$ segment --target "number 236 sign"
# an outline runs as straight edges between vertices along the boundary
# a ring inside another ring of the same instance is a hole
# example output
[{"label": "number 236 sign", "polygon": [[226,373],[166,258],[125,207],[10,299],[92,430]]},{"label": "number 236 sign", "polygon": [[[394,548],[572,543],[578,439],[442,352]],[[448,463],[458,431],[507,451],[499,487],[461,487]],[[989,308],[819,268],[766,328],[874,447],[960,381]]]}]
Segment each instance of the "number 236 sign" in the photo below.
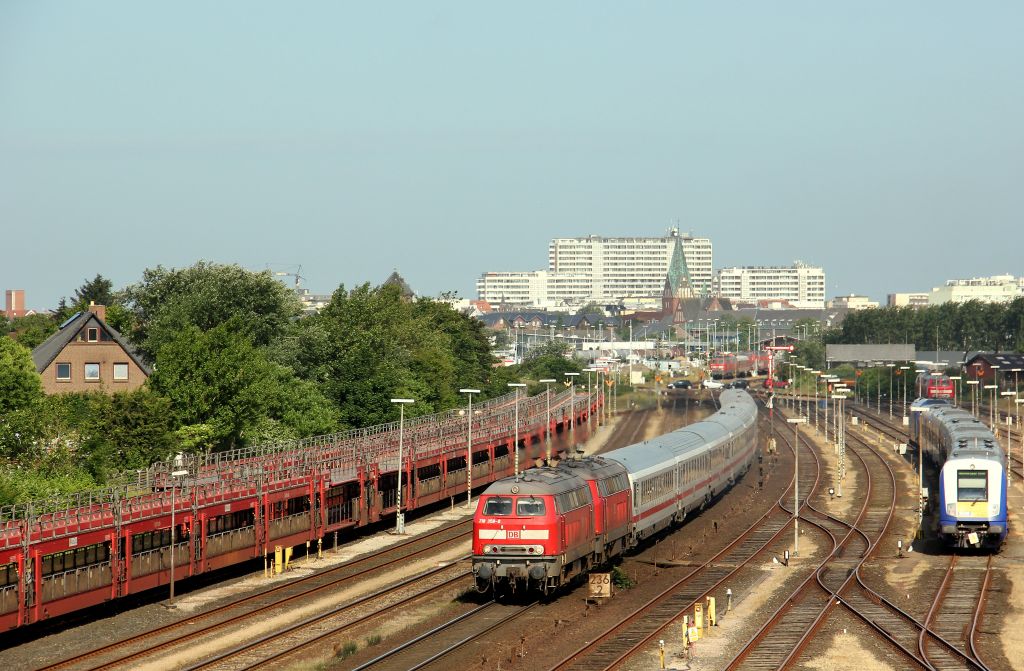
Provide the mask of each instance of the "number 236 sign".
[{"label": "number 236 sign", "polygon": [[589,597],[594,598],[611,597],[613,594],[611,579],[611,574],[607,573],[591,573],[589,576]]}]

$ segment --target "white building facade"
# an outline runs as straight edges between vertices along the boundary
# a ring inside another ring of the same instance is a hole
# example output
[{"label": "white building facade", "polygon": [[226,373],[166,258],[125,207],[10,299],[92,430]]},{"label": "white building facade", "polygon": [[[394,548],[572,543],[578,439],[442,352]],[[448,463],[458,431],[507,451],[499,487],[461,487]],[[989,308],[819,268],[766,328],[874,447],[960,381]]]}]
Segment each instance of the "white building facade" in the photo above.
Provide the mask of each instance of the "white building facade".
[{"label": "white building facade", "polygon": [[[553,239],[549,245],[547,271],[513,272],[486,272],[475,281],[478,297],[495,305],[501,304],[536,307],[578,306],[590,302],[600,303],[642,299],[661,296],[679,231],[671,229],[666,236],[617,238],[594,236]],[[712,245],[709,239],[682,235],[682,244],[691,284],[696,293],[709,292],[712,284]]]},{"label": "white building facade", "polygon": [[718,271],[715,278],[715,289],[720,296],[740,301],[786,301],[795,308],[804,309],[819,309],[825,307],[825,274],[823,268],[796,262],[792,267],[759,266],[723,268]]},{"label": "white building facade", "polygon": [[928,305],[937,305],[950,302],[960,303],[972,300],[988,303],[1006,303],[1024,295],[1024,277],[1017,278],[1012,275],[1000,275],[989,277],[947,281],[944,286],[933,288],[928,296]]}]

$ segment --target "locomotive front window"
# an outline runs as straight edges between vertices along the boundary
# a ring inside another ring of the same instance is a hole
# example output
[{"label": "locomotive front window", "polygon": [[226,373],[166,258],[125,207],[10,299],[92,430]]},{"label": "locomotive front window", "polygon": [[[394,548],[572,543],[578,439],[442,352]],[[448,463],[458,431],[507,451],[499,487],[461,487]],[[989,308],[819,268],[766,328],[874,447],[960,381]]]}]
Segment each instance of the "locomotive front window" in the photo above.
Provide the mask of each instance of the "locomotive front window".
[{"label": "locomotive front window", "polygon": [[544,500],[535,498],[527,498],[519,497],[516,503],[516,512],[517,516],[542,516],[546,514]]},{"label": "locomotive front window", "polygon": [[958,501],[967,502],[982,502],[987,501],[987,472],[982,470],[957,470],[957,479]]},{"label": "locomotive front window", "polygon": [[503,516],[512,514],[512,501],[511,497],[490,497],[485,504],[483,514],[490,516]]}]

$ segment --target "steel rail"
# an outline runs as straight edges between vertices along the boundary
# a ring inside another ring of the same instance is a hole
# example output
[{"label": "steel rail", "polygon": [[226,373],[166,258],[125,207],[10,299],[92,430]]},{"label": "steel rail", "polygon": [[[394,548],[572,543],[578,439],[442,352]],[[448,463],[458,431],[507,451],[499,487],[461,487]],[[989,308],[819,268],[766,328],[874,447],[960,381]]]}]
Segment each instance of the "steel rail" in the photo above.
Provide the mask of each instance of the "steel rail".
[{"label": "steel rail", "polygon": [[[187,617],[80,654],[44,667],[45,671],[54,671],[80,664],[89,659],[135,644],[144,643],[145,648],[90,668],[89,671],[98,671],[114,664],[123,664],[143,657],[158,649],[163,649],[189,641],[257,614],[274,609],[283,604],[338,585],[429,552],[441,545],[461,540],[472,531],[459,532],[455,537],[432,541],[472,522],[472,520],[463,520],[406,541],[388,549],[389,553],[410,549],[426,540],[430,545],[380,563],[381,553],[371,554],[353,561],[245,596],[205,612],[192,614]],[[232,610],[267,599],[276,594],[284,594],[283,598],[260,606],[255,610],[236,615],[160,643],[150,643],[151,639],[225,614]],[[317,585],[326,578],[327,582]],[[344,574],[336,578],[330,576]],[[287,594],[298,589],[294,594]],[[358,569],[365,564],[366,568]],[[306,589],[307,584],[313,585]]]}]

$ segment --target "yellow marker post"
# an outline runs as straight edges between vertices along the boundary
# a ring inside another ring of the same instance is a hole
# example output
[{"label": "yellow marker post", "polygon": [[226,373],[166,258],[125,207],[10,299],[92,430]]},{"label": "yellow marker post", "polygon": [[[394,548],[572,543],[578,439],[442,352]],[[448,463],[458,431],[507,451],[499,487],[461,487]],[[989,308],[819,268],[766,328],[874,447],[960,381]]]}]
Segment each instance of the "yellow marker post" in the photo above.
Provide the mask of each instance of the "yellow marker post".
[{"label": "yellow marker post", "polygon": [[659,643],[660,669],[666,669],[665,660],[665,644],[664,640],[660,640]]},{"label": "yellow marker post", "polygon": [[703,634],[703,604],[697,602],[694,607],[694,625],[698,632],[698,636]]},{"label": "yellow marker post", "polygon": [[290,562],[292,558],[293,552],[293,548],[289,546],[289,547],[285,548],[284,563],[284,569],[287,570],[290,568]]},{"label": "yellow marker post", "polygon": [[305,543],[306,547],[306,557],[307,561],[306,562],[307,564],[311,561],[309,549],[310,551],[310,541],[308,540],[307,539]]},{"label": "yellow marker post", "polygon": [[277,545],[279,546],[275,546],[274,557],[274,574],[280,574],[283,570],[283,550],[282,546]]},{"label": "yellow marker post", "polygon": [[318,547],[317,556],[318,560],[322,559],[322,544],[323,540],[322,537],[318,539]]},{"label": "yellow marker post", "polygon": [[717,626],[716,607],[716,598],[710,595],[707,599],[707,605],[706,605],[708,621],[708,627]]},{"label": "yellow marker post", "polygon": [[684,615],[682,626],[682,636],[683,648],[684,652],[688,649],[689,645],[689,637],[688,633],[689,625],[689,615]]}]

